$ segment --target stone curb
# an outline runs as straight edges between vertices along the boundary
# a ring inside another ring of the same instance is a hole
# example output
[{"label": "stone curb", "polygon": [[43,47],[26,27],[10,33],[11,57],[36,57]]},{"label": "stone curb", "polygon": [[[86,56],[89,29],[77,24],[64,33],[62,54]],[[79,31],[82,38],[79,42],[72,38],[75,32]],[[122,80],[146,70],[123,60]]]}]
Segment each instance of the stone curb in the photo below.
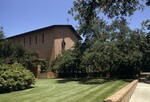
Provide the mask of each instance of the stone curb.
[{"label": "stone curb", "polygon": [[129,102],[130,99],[138,83],[138,80],[135,80],[133,81],[126,86],[121,89],[111,96],[104,100],[104,102]]}]

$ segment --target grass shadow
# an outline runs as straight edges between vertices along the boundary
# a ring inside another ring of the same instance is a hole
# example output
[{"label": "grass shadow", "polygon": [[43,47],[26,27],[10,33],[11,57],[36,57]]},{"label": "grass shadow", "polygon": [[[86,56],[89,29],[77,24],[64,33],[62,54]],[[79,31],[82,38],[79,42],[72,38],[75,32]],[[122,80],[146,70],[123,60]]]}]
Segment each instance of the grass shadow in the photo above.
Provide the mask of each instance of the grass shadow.
[{"label": "grass shadow", "polygon": [[126,82],[131,82],[136,79],[120,79]]},{"label": "grass shadow", "polygon": [[134,80],[136,79],[122,79],[118,78],[120,79],[116,78],[110,78],[112,79],[108,78],[62,78],[64,79],[60,79],[55,82],[60,83],[66,83],[74,81],[79,83],[80,84],[94,85],[95,84],[104,84],[104,83],[113,81],[120,80],[127,82],[129,82],[129,83],[133,81]]},{"label": "grass shadow", "polygon": [[55,82],[60,83],[65,83],[73,81],[79,81],[79,79],[77,78],[62,78],[64,79],[60,79]]},{"label": "grass shadow", "polygon": [[65,83],[73,81],[78,82],[80,84],[86,84],[90,85],[97,84],[102,84],[109,81],[112,81],[112,79],[104,78],[65,78],[63,79],[57,80],[57,83]]},{"label": "grass shadow", "polygon": [[112,81],[110,79],[106,78],[88,78],[80,80],[80,82],[78,83],[83,84],[87,84],[91,85],[96,84],[103,84],[109,81]]},{"label": "grass shadow", "polygon": [[34,88],[32,85],[31,87],[24,89],[14,90],[4,89],[0,89],[0,94],[7,94],[8,93],[21,91],[30,89]]}]

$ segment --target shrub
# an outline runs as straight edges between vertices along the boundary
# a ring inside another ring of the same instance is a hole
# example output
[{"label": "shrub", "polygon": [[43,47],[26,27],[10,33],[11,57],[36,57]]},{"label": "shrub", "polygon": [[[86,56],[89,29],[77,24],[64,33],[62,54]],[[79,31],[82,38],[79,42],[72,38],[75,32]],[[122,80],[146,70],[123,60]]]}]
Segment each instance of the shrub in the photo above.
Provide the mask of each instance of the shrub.
[{"label": "shrub", "polygon": [[35,78],[33,74],[28,70],[20,64],[19,63],[15,63],[11,65],[3,64],[4,65],[0,65],[0,92],[12,91],[25,89],[31,87],[32,83],[33,85],[35,81]]}]

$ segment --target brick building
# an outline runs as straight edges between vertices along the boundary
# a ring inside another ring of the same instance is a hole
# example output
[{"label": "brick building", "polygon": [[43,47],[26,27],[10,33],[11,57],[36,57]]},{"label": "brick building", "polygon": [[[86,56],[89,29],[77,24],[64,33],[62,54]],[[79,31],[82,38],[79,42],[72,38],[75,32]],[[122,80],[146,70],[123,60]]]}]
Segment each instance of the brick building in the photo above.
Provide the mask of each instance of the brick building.
[{"label": "brick building", "polygon": [[23,46],[27,49],[32,51],[36,51],[39,55],[39,58],[42,59],[46,59],[50,61],[54,59],[57,55],[61,53],[62,49],[63,50],[71,49],[74,45],[77,42],[81,39],[80,37],[75,30],[71,25],[54,25],[52,26],[51,26],[35,30],[21,34],[13,36],[8,38],[9,39],[12,41],[12,44],[19,44]]}]

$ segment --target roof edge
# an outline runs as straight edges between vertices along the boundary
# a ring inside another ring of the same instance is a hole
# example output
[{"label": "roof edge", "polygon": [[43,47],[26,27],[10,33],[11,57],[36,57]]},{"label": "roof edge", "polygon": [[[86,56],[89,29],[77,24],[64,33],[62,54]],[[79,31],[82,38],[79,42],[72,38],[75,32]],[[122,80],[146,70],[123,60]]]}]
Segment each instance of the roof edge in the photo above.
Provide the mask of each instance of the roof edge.
[{"label": "roof edge", "polygon": [[34,30],[23,33],[12,36],[8,37],[5,38],[7,39],[11,39],[12,38],[21,36],[26,35],[26,34],[35,32],[44,30],[49,28],[58,27],[70,27],[73,31],[74,32],[76,37],[80,40],[83,39],[81,37],[77,32],[72,25],[51,25],[53,26],[49,26],[41,28]]}]

